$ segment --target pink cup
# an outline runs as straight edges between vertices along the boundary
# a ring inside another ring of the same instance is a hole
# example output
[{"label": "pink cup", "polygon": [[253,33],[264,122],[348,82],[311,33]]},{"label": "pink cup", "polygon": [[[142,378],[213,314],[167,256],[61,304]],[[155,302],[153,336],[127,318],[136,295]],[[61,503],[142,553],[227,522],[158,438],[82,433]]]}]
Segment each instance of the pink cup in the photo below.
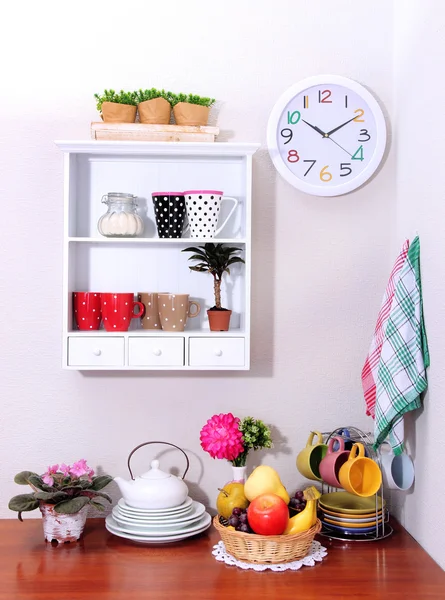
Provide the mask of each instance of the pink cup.
[{"label": "pink cup", "polygon": [[[345,450],[345,443],[342,437],[336,436],[329,439],[327,453],[320,463],[319,468],[320,475],[323,481],[329,485],[336,488],[341,488],[342,486],[338,477],[341,466],[348,460],[350,451]],[[336,441],[338,442],[338,449],[334,452],[333,448]]]}]

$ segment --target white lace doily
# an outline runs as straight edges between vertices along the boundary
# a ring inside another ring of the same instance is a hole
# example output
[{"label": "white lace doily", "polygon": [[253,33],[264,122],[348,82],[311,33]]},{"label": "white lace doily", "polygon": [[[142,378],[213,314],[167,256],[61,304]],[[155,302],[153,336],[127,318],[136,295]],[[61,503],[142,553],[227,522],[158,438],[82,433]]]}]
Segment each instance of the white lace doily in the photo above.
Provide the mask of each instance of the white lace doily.
[{"label": "white lace doily", "polygon": [[257,571],[263,571],[269,569],[273,571],[298,570],[303,566],[314,566],[317,562],[321,562],[323,558],[327,555],[327,550],[317,541],[313,541],[307,555],[303,559],[281,564],[253,564],[240,561],[236,559],[226,551],[223,541],[219,541],[213,548],[212,553],[217,561],[224,562],[228,565],[232,566],[236,566],[243,569],[251,569]]}]

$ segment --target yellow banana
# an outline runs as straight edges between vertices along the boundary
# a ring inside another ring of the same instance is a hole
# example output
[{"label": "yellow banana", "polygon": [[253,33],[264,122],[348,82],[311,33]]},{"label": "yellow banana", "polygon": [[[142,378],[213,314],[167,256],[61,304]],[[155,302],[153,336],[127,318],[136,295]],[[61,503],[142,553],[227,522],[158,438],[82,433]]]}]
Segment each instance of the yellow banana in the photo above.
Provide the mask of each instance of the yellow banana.
[{"label": "yellow banana", "polygon": [[288,524],[283,534],[287,534],[291,535],[306,531],[316,524],[317,516],[317,501],[321,494],[314,486],[311,486],[304,491],[304,497],[307,503],[304,509],[300,513],[289,519]]}]

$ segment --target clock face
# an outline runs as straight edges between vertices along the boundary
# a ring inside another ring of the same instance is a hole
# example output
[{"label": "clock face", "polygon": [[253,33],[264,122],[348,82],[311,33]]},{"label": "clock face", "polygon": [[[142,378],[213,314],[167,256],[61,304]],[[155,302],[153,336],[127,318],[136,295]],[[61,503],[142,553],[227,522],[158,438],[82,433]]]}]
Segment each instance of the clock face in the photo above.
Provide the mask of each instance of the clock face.
[{"label": "clock face", "polygon": [[302,81],[285,92],[273,108],[268,125],[268,145],[270,154],[276,168],[285,179],[297,188],[308,193],[321,196],[334,196],[347,193],[363,184],[376,170],[382,159],[386,143],[386,128],[383,113],[373,96],[358,83],[340,76],[317,76]]}]

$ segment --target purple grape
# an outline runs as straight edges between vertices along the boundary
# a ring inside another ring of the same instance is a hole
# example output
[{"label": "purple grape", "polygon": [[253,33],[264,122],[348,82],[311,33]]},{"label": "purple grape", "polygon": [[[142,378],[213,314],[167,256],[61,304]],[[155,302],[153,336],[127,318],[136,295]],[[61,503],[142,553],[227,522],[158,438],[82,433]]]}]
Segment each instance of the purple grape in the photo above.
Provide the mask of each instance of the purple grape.
[{"label": "purple grape", "polygon": [[241,513],[243,514],[239,515],[239,520],[241,524],[244,524],[248,522],[247,513]]},{"label": "purple grape", "polygon": [[232,515],[229,519],[228,521],[231,526],[235,527],[235,529],[237,528],[240,522],[239,523],[239,519],[236,515]]},{"label": "purple grape", "polygon": [[296,508],[297,504],[297,499],[293,497],[294,498],[290,498],[289,505],[292,508]]},{"label": "purple grape", "polygon": [[245,533],[249,533],[250,531],[250,530],[249,526],[245,523],[244,523],[239,526],[238,530]]},{"label": "purple grape", "polygon": [[232,513],[233,516],[238,516],[242,514],[242,512],[243,512],[241,508],[233,508]]}]

